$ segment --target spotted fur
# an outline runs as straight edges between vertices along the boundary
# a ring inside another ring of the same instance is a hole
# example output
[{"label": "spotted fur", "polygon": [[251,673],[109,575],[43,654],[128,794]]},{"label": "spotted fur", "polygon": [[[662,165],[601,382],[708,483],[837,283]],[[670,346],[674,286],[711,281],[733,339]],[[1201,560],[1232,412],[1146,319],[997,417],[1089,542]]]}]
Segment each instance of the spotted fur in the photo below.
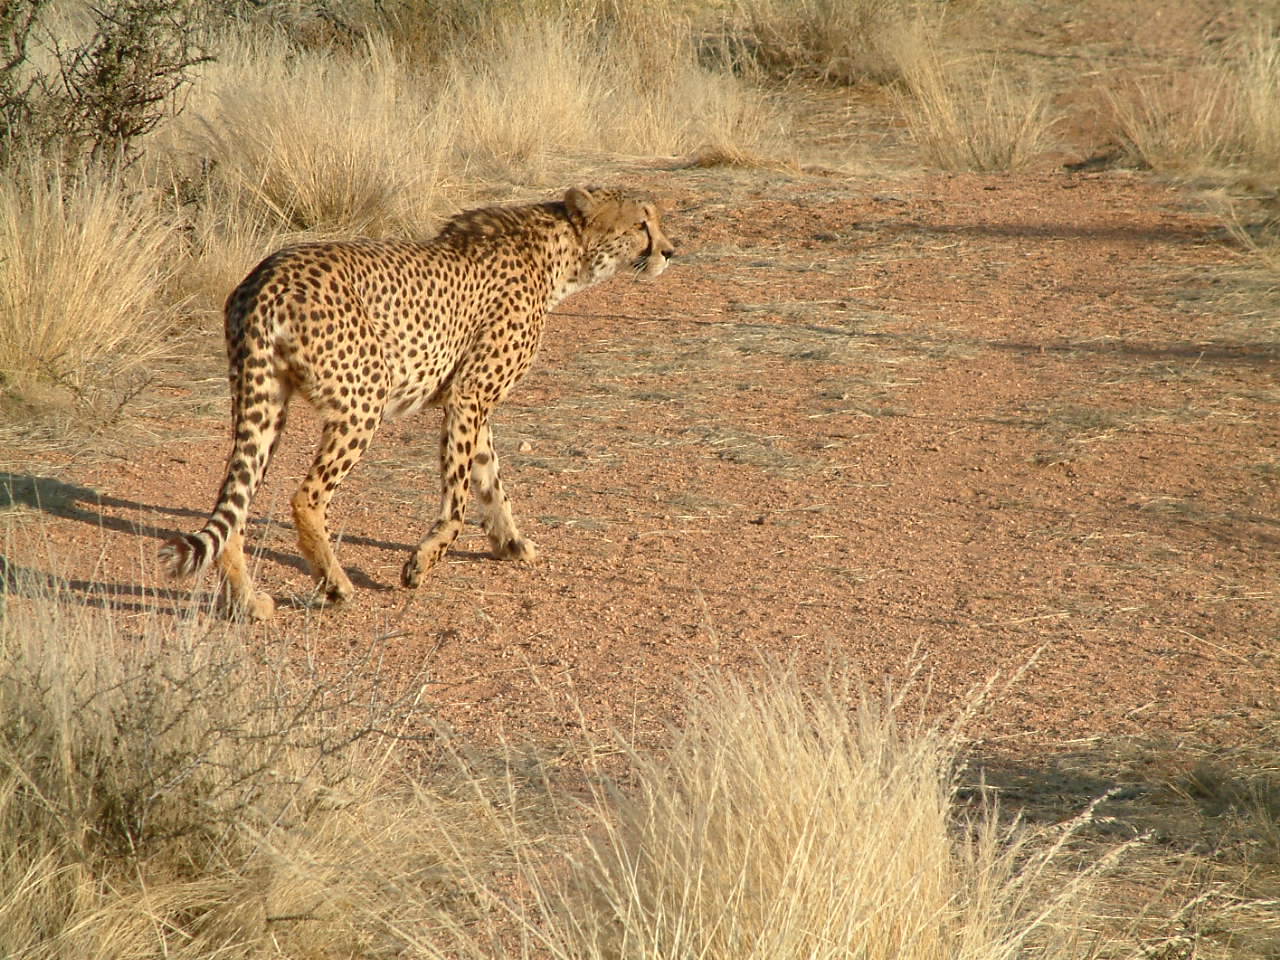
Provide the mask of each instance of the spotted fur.
[{"label": "spotted fur", "polygon": [[674,253],[651,201],[621,191],[574,187],[560,201],[476,210],[454,217],[432,241],[362,240],[305,244],[280,250],[261,262],[230,295],[224,308],[234,437],[225,477],[213,512],[200,532],[176,535],[161,548],[162,564],[172,576],[190,575],[218,560],[231,609],[255,619],[267,619],[275,609],[270,597],[255,591],[245,564],[242,533],[249,507],[285,426],[288,401],[298,392],[319,411],[325,424],[314,462],[291,502],[300,549],[320,587],[333,600],[346,600],[354,590],[330,547],[325,513],[335,490],[362,455],[381,423],[435,405],[443,408],[440,454],[442,495],[438,518],[403,567],[402,584],[412,588],[457,539],[472,481],[475,485],[492,551],[500,558],[533,560],[536,546],[518,532],[499,473],[488,421],[490,412],[529,368],[537,350],[547,313],[563,298],[630,266],[641,280],[659,276]]}]

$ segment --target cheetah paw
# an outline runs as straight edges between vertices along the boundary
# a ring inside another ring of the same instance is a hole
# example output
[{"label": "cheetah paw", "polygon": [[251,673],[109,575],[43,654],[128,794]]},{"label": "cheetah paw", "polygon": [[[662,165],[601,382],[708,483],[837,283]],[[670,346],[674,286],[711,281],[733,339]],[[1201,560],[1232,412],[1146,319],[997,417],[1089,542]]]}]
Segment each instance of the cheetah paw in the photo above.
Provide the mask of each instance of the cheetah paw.
[{"label": "cheetah paw", "polygon": [[218,604],[218,608],[223,615],[232,620],[241,620],[252,623],[264,622],[271,619],[275,612],[275,604],[272,597],[264,593],[255,593],[247,598],[235,598],[224,596]]},{"label": "cheetah paw", "polygon": [[267,594],[259,593],[244,607],[244,616],[252,622],[264,622],[271,619],[275,612],[275,604],[273,598]]},{"label": "cheetah paw", "polygon": [[351,598],[354,593],[354,586],[344,577],[340,582],[324,581],[319,586],[320,591],[324,594],[327,603],[334,605],[342,604]]},{"label": "cheetah paw", "polygon": [[410,556],[409,560],[404,564],[401,574],[401,582],[403,587],[412,589],[416,588],[420,585],[422,577],[425,572],[416,554]]},{"label": "cheetah paw", "polygon": [[538,550],[535,542],[527,538],[517,537],[506,541],[498,542],[491,540],[491,547],[493,555],[499,559],[526,562],[532,562],[538,558]]}]

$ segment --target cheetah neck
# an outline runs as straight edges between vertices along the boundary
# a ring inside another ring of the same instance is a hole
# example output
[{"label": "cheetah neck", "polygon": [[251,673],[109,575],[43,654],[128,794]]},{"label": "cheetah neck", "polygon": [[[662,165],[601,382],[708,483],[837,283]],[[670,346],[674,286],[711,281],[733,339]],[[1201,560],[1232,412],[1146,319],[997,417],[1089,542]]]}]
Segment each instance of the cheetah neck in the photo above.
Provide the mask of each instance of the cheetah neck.
[{"label": "cheetah neck", "polygon": [[583,281],[578,278],[567,278],[553,284],[547,299],[547,311],[551,311],[561,302],[568,297],[592,285],[593,281]]},{"label": "cheetah neck", "polygon": [[546,308],[549,312],[566,298],[606,278],[607,274],[594,269],[580,233],[566,220],[557,224],[558,228],[550,242],[549,258],[551,282],[548,289]]}]

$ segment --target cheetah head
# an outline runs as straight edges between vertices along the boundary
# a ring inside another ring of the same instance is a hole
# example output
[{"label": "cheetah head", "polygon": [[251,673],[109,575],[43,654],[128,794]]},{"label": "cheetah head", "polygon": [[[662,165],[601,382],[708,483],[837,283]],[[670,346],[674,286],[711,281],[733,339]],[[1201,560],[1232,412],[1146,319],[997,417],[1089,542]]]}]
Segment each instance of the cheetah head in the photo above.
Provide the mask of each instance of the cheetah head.
[{"label": "cheetah head", "polygon": [[609,277],[626,265],[633,270],[637,279],[647,280],[655,278],[665,270],[674,254],[674,247],[662,231],[656,205],[646,198],[617,190],[591,187],[568,189],[564,199],[565,207],[580,229],[584,252],[579,284],[584,286]]}]

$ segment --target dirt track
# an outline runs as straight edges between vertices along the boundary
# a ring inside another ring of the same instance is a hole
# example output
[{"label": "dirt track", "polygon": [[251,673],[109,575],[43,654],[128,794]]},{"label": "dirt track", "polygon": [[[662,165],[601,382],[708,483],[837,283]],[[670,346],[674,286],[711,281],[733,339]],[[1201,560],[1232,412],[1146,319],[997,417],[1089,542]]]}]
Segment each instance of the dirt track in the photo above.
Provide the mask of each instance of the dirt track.
[{"label": "dirt track", "polygon": [[[517,516],[545,557],[533,568],[490,560],[474,525],[416,595],[396,587],[399,567],[435,507],[435,412],[387,427],[337,497],[331,518],[358,595],[346,609],[310,611],[286,500],[309,461],[317,428],[301,404],[254,509],[251,536],[261,549],[259,579],[282,608],[266,631],[309,641],[335,666],[374,636],[388,635],[387,668],[409,676],[427,667],[441,715],[481,738],[503,729],[552,739],[579,720],[566,698],[576,696],[588,726],[618,725],[644,736],[672,718],[683,681],[708,665],[751,669],[766,659],[795,660],[803,671],[836,658],[871,683],[902,674],[917,648],[933,676],[937,707],[998,671],[1014,672],[1042,647],[1038,663],[978,726],[995,743],[1053,749],[1078,738],[1146,736],[1229,741],[1277,713],[1279,369],[1274,330],[1241,309],[1225,271],[1232,257],[1214,223],[1173,191],[1126,173],[873,178],[653,169],[628,173],[677,202],[668,230],[682,257],[655,285],[616,280],[564,303],[549,327],[538,366],[495,416],[495,435]],[[0,451],[14,494],[11,562],[69,577],[71,601],[117,595],[123,616],[184,609],[189,585],[156,584],[154,554],[163,535],[199,526],[224,467],[226,401],[217,358],[212,337],[206,354],[162,390],[219,398],[198,415],[154,424],[173,440],[95,456]]]}]

